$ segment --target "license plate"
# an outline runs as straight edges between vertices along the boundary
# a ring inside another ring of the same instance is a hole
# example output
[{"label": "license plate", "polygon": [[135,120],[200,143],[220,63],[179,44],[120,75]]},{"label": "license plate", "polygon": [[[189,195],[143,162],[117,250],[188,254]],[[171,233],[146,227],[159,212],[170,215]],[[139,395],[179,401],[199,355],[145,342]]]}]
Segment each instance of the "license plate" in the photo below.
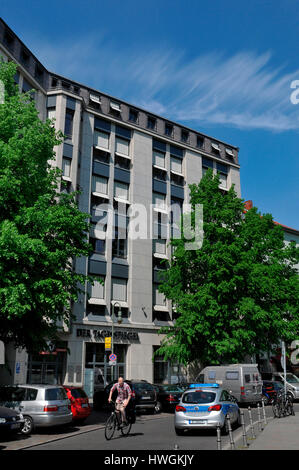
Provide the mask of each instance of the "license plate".
[{"label": "license plate", "polygon": [[189,424],[206,424],[206,420],[189,420]]},{"label": "license plate", "polygon": [[151,398],[152,397],[144,396],[141,398],[145,400],[150,400]]},{"label": "license plate", "polygon": [[67,406],[63,406],[59,408],[59,411],[63,412],[67,411],[68,407],[67,409]]},{"label": "license plate", "polygon": [[87,408],[88,406],[88,404],[82,404],[82,408]]}]

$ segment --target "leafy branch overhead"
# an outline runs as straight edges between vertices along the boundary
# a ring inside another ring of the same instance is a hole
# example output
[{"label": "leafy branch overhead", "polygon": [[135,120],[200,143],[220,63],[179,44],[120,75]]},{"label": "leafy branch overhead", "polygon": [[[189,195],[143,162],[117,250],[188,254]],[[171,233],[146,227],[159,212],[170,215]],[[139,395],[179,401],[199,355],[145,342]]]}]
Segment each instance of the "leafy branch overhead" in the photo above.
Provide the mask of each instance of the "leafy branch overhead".
[{"label": "leafy branch overhead", "polygon": [[17,346],[26,347],[29,351],[40,350],[44,345],[46,339],[54,339],[58,330],[57,321],[70,321],[72,303],[78,299],[80,289],[90,277],[75,272],[74,268],[75,260],[90,253],[90,247],[86,235],[89,229],[88,215],[80,212],[76,201],[77,193],[60,193],[61,171],[49,164],[55,162],[54,147],[60,145],[63,140],[63,135],[55,130],[50,120],[44,122],[40,120],[30,93],[20,94],[14,82],[16,67],[12,62],[0,64],[0,78],[5,84],[5,101],[0,106],[0,306],[0,339],[6,342],[13,340]]},{"label": "leafy branch overhead", "polygon": [[213,364],[243,361],[245,356],[269,351],[283,339],[288,342],[298,338],[299,328],[299,286],[296,265],[299,260],[299,251],[293,242],[285,246],[283,229],[274,223],[271,214],[261,215],[255,207],[245,213],[243,201],[237,197],[233,187],[224,195],[219,189],[219,177],[208,171],[199,184],[190,186],[190,202],[194,210],[196,204],[203,204],[203,224],[204,236],[202,248],[197,250],[185,250],[185,239],[173,240],[174,250],[169,269],[165,271],[160,289],[175,307],[178,317],[173,327],[166,327],[161,330],[166,336],[157,354],[162,355],[166,358],[188,364],[198,360],[203,364]]}]

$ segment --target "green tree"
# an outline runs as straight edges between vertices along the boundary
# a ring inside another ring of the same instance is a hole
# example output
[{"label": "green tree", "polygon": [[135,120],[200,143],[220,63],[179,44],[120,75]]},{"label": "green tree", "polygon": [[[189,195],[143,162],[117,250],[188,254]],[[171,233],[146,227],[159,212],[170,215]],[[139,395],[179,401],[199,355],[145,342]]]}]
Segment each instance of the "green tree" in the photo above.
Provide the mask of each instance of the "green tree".
[{"label": "green tree", "polygon": [[76,301],[82,285],[92,278],[76,273],[73,268],[76,258],[89,255],[90,249],[86,235],[89,229],[88,215],[80,212],[76,201],[77,193],[60,193],[58,189],[61,181],[61,171],[48,163],[55,160],[54,146],[62,144],[63,137],[60,132],[56,133],[50,120],[44,122],[40,120],[30,93],[20,94],[14,82],[16,67],[13,63],[0,63],[0,78],[5,86],[5,101],[0,106],[0,339],[6,343],[13,341],[16,346],[24,347],[30,351],[38,351],[45,347],[45,341],[56,339],[59,329],[56,322],[61,321],[68,323],[70,319],[72,303]]},{"label": "green tree", "polygon": [[288,342],[298,338],[299,328],[299,294],[298,277],[295,266],[298,261],[298,250],[292,242],[288,247],[284,243],[284,236],[281,227],[274,223],[271,214],[261,215],[255,207],[245,213],[243,201],[237,196],[233,187],[224,195],[219,189],[219,176],[208,171],[199,184],[190,186],[190,203],[192,207],[192,223],[195,228],[195,205],[203,204],[203,224],[204,236],[201,250],[186,250],[184,237],[178,240],[172,240],[174,251],[169,268],[165,270],[160,290],[167,298],[172,300],[178,314],[174,327],[166,327],[159,330],[166,335],[157,353],[168,359],[178,361],[186,365],[198,360],[202,365],[241,361],[245,355],[251,355],[270,350],[283,339]]}]

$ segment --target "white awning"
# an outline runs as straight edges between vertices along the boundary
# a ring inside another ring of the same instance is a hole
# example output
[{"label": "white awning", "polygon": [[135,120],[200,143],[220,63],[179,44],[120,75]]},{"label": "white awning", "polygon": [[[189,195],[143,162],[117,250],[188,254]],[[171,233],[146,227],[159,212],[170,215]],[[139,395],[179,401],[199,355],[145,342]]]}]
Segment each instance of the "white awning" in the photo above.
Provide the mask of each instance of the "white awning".
[{"label": "white awning", "polygon": [[105,299],[91,298],[88,300],[88,304],[95,305],[106,305],[106,303]]},{"label": "white awning", "polygon": [[92,94],[90,94],[90,100],[99,104],[101,104],[101,101],[99,96]]},{"label": "white awning", "polygon": [[234,155],[232,151],[233,150],[231,150],[227,148],[225,149],[227,154],[232,157],[234,157]]},{"label": "white awning", "polygon": [[155,305],[154,308],[155,311],[158,311],[169,312],[169,308],[166,306]]},{"label": "white awning", "polygon": [[122,308],[128,308],[128,303],[124,301],[116,301],[112,300],[111,303],[112,304],[114,304],[114,307],[115,313],[116,311],[119,307],[120,306]]},{"label": "white awning", "polygon": [[122,199],[118,197],[114,197],[114,199],[115,201],[129,205],[131,204],[130,201],[123,199]]},{"label": "white awning", "polygon": [[220,148],[218,144],[214,143],[210,144],[213,146],[211,147],[220,152]]},{"label": "white awning", "polygon": [[116,111],[121,112],[120,104],[114,102],[110,102],[110,108]]},{"label": "white awning", "polygon": [[131,157],[129,155],[123,154],[119,152],[115,152],[115,155],[120,156],[118,157],[125,158],[131,160]]},{"label": "white awning", "polygon": [[108,195],[106,194],[104,194],[96,192],[92,192],[92,195],[98,197],[103,198],[108,200],[110,199]]}]

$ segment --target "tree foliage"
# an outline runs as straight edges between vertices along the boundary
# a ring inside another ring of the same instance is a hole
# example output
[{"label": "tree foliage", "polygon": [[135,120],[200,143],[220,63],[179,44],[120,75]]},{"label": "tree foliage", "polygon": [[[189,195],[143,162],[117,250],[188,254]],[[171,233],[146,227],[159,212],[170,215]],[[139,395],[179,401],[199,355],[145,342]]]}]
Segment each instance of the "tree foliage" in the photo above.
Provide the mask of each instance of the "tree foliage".
[{"label": "tree foliage", "polygon": [[251,355],[270,350],[283,339],[287,342],[298,339],[299,327],[299,289],[296,265],[299,259],[298,250],[293,242],[286,247],[282,228],[274,223],[271,214],[261,215],[255,207],[245,213],[243,201],[238,198],[233,187],[224,195],[219,189],[219,177],[208,171],[198,185],[191,185],[190,202],[192,206],[193,224],[195,224],[194,211],[196,204],[203,204],[203,224],[204,236],[202,248],[197,250],[186,250],[184,236],[179,240],[172,240],[174,251],[169,268],[165,272],[160,289],[173,304],[178,314],[174,327],[161,328],[161,333],[165,333],[165,337],[157,353],[168,359],[176,360],[184,364],[189,364],[196,360],[204,364],[215,364],[242,361],[246,355]]},{"label": "tree foliage", "polygon": [[5,342],[14,341],[16,346],[24,347],[31,351],[41,350],[45,345],[45,341],[56,337],[58,330],[58,321],[69,322],[72,303],[76,301],[82,285],[90,278],[75,273],[74,266],[75,259],[90,254],[90,247],[86,240],[86,234],[89,228],[88,215],[80,212],[76,203],[77,193],[60,193],[58,189],[61,181],[61,171],[48,163],[55,160],[54,146],[62,144],[63,138],[61,132],[56,132],[50,120],[44,122],[40,120],[30,93],[20,94],[13,78],[17,70],[13,63],[1,63],[0,68],[0,78],[5,84],[5,101],[0,106],[0,339]]}]

